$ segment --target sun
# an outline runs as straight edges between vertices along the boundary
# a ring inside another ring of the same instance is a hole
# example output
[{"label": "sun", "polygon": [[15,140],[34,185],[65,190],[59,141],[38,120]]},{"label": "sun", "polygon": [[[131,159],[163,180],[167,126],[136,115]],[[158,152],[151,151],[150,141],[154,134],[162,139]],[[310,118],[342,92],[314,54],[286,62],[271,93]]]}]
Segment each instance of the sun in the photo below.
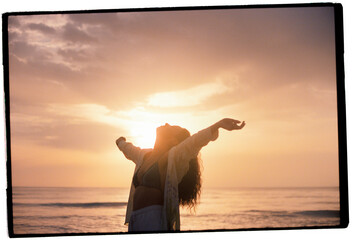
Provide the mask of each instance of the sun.
[{"label": "sun", "polygon": [[155,142],[156,136],[156,129],[158,126],[158,124],[145,122],[134,122],[130,128],[130,132],[132,140],[135,146],[137,146],[141,148],[153,148]]},{"label": "sun", "polygon": [[191,116],[187,114],[176,112],[170,113],[150,111],[142,107],[134,108],[122,114],[129,119],[120,123],[128,130],[129,134],[125,137],[136,146],[143,148],[153,148],[155,143],[156,137],[156,130],[158,127],[167,123],[171,125],[177,125],[185,127],[192,127],[188,120]]}]

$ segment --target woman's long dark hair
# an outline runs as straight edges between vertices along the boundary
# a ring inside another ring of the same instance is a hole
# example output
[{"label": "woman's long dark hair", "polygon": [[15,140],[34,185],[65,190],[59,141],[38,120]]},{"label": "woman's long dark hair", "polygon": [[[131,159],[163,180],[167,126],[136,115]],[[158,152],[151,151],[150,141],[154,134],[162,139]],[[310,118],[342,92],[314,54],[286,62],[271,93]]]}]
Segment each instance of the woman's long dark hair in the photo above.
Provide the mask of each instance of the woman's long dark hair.
[{"label": "woman's long dark hair", "polygon": [[199,158],[196,158],[189,161],[189,169],[188,171],[181,181],[178,186],[179,201],[179,205],[188,207],[190,210],[194,210],[195,212],[195,208],[199,201],[201,190],[201,183],[202,185],[201,176],[201,171],[199,162]]},{"label": "woman's long dark hair", "polygon": [[[188,207],[190,210],[194,210],[199,201],[201,190],[201,183],[202,185],[201,176],[201,172],[200,157],[189,160],[189,169],[181,181],[178,185],[179,204],[184,207]],[[190,134],[187,129],[183,129],[182,133],[178,137],[180,142],[184,140],[190,136]]]}]

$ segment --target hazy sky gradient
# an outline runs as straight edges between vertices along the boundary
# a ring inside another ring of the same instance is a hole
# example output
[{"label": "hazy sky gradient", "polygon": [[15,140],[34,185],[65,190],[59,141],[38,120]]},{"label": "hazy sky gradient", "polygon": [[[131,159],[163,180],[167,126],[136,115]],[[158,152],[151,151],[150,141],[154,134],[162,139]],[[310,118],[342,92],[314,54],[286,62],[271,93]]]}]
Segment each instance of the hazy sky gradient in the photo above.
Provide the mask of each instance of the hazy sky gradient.
[{"label": "hazy sky gradient", "polygon": [[13,186],[108,186],[127,187],[130,183],[134,166],[116,148],[115,139],[122,135],[140,147],[152,147],[156,127],[166,122],[185,127],[193,133],[212,124],[225,116],[247,121],[247,125],[243,130],[229,133],[221,130],[219,139],[202,150],[204,185],[214,187],[313,186],[338,186],[338,154],[334,22],[333,8],[314,8],[247,9],[192,11],[36,15],[30,16],[10,16],[9,21],[11,136],[13,179]]}]

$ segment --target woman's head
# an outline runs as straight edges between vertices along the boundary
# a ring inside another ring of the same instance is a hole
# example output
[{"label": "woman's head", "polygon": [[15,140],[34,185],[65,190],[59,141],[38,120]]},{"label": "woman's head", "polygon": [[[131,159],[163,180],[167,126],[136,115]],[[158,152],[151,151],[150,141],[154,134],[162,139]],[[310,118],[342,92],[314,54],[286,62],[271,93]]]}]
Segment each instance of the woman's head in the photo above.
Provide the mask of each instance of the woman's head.
[{"label": "woman's head", "polygon": [[190,134],[188,130],[184,128],[182,128],[178,126],[173,126],[166,123],[166,124],[157,128],[156,133],[156,145],[165,145],[169,147],[170,148],[180,143],[184,140],[190,136]]}]

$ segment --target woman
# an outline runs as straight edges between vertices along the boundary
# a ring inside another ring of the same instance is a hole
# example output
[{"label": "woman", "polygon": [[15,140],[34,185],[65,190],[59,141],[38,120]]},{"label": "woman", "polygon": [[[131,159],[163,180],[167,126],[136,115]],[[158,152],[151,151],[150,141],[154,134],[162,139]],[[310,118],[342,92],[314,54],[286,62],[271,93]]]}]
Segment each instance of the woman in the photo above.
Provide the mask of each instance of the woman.
[{"label": "woman", "polygon": [[158,127],[156,131],[156,141],[153,149],[141,149],[127,142],[125,138],[121,137],[116,140],[117,147],[122,151],[126,158],[133,161],[136,165],[132,182],[127,208],[125,224],[128,224],[128,231],[140,231],[144,232],[149,231],[159,232],[164,231],[180,231],[180,224],[179,205],[186,206],[190,208],[194,208],[199,197],[201,184],[199,162],[197,157],[200,150],[210,142],[216,140],[218,136],[218,129],[223,128],[229,131],[242,129],[245,125],[244,120],[243,122],[229,118],[225,118],[207,128],[202,130],[191,136],[187,130],[178,126],[171,126],[168,124]]}]

